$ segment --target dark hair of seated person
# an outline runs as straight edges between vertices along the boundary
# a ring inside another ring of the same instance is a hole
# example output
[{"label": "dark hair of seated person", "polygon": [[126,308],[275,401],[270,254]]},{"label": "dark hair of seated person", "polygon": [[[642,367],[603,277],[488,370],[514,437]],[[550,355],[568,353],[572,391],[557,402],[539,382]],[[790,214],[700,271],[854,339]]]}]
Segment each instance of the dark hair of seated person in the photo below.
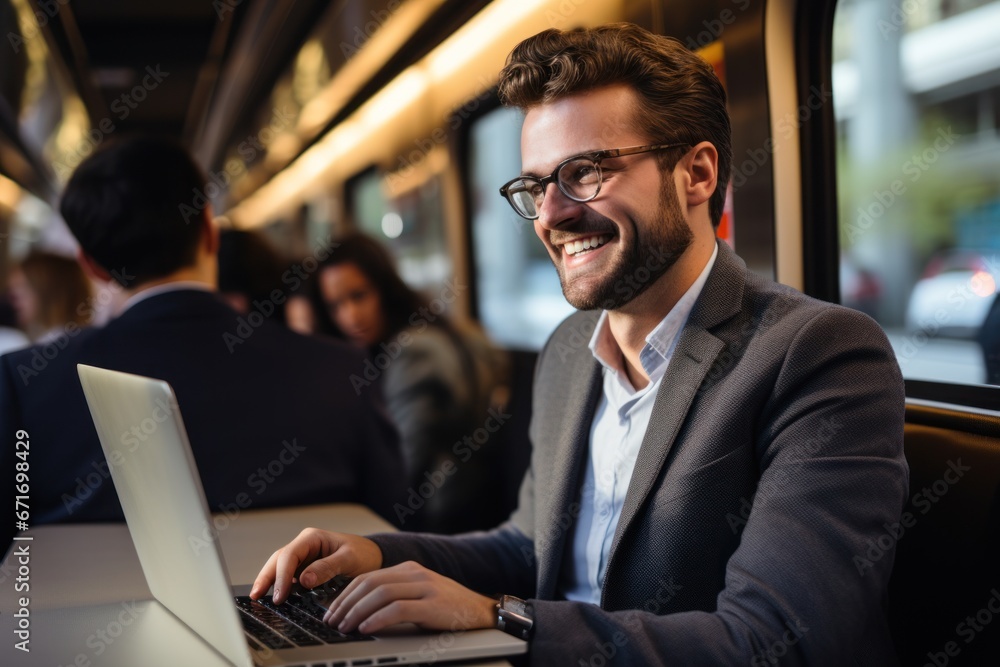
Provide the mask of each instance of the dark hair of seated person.
[{"label": "dark hair of seated person", "polygon": [[[246,313],[254,310],[279,322],[284,322],[284,302],[287,297],[288,286],[281,282],[285,262],[278,250],[259,232],[231,229],[225,229],[220,232],[218,259],[218,290],[238,311]],[[280,295],[275,299],[275,290]]]},{"label": "dark hair of seated person", "polygon": [[[171,274],[195,261],[205,203],[205,176],[180,145],[164,139],[145,137],[131,137],[110,141],[103,145],[76,169],[66,187],[60,205],[60,213],[85,252],[126,288]],[[159,252],[150,252],[149,248],[158,248]]]}]

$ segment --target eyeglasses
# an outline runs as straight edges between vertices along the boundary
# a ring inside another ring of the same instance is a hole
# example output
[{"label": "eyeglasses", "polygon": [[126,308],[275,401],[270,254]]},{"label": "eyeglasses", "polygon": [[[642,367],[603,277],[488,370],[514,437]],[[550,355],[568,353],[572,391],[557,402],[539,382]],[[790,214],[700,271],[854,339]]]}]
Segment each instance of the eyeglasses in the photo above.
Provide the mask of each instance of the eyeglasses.
[{"label": "eyeglasses", "polygon": [[549,176],[539,178],[528,176],[520,176],[510,181],[500,188],[500,194],[504,196],[518,215],[529,220],[537,219],[544,199],[547,186],[554,181],[562,193],[571,200],[582,203],[595,199],[600,192],[602,180],[601,160],[680,147],[690,145],[685,143],[648,145],[597,151],[570,157],[560,163]]}]

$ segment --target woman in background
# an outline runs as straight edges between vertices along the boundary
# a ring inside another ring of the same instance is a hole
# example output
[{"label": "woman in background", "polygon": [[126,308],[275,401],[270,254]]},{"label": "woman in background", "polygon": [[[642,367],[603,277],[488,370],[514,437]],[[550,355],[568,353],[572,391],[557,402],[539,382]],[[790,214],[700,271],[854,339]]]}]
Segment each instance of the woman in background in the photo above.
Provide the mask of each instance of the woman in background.
[{"label": "woman in background", "polygon": [[15,311],[18,325],[34,343],[49,343],[62,335],[71,333],[72,327],[82,327],[89,324],[90,315],[91,285],[79,264],[73,259],[41,251],[31,251],[21,262],[12,269],[9,279],[9,292],[11,305]]},{"label": "woman in background", "polygon": [[381,389],[389,413],[400,432],[412,497],[401,501],[396,510],[403,528],[451,533],[494,526],[497,518],[490,515],[499,481],[491,471],[497,452],[489,440],[480,443],[467,439],[486,424],[493,391],[497,387],[502,365],[498,354],[481,335],[459,330],[431,308],[432,304],[402,281],[387,250],[373,239],[358,233],[337,240],[339,244],[319,270],[318,285],[336,335],[367,349],[369,361],[348,378],[358,392]]}]

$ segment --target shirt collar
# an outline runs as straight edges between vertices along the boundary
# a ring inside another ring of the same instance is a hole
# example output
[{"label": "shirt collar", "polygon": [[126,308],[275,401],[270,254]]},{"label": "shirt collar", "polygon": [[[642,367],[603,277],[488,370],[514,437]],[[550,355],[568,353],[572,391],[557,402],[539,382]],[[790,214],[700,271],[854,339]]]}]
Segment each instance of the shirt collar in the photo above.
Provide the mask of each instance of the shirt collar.
[{"label": "shirt collar", "polygon": [[155,296],[165,293],[184,290],[196,290],[208,292],[214,291],[209,285],[195,281],[177,281],[154,286],[140,291],[134,294],[124,302],[116,314],[120,315],[130,308],[140,302]]},{"label": "shirt collar", "polygon": [[[646,337],[646,344],[640,352],[640,361],[644,371],[653,383],[660,379],[675,348],[681,331],[707,280],[718,254],[718,245],[716,245],[711,256],[699,276],[660,322]],[[627,381],[621,350],[611,333],[608,323],[608,311],[604,310],[600,316],[589,344],[592,354],[602,366],[623,380]]]}]

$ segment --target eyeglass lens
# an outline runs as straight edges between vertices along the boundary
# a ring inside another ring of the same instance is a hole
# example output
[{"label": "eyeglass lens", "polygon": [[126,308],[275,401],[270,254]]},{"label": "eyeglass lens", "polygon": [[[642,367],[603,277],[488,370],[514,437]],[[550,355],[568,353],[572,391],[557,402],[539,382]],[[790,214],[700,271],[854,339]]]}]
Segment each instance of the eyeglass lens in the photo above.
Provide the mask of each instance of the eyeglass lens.
[{"label": "eyeglass lens", "polygon": [[[600,168],[594,160],[586,157],[581,157],[562,164],[556,174],[557,185],[562,193],[571,199],[582,202],[591,200],[597,195],[601,182]],[[545,189],[537,179],[522,179],[511,184],[507,190],[508,198],[519,214],[529,218],[536,218],[545,195]]]}]

